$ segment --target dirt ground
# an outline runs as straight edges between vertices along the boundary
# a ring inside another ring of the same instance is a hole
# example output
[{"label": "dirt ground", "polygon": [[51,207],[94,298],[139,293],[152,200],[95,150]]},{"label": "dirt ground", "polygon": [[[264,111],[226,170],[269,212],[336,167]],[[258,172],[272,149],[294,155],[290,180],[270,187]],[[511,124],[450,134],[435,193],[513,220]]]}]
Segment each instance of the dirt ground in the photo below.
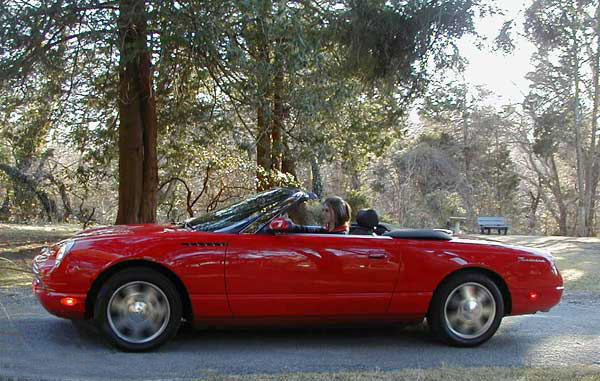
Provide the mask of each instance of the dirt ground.
[{"label": "dirt ground", "polygon": [[[581,238],[572,237],[548,236],[493,235],[471,235],[467,238],[490,240],[513,245],[527,246],[546,250],[552,253],[564,279],[566,289],[576,291],[582,290],[591,291],[600,291],[600,238],[591,237]],[[32,258],[45,246],[69,237],[81,229],[79,225],[34,225],[0,224],[0,287],[29,285],[31,281],[31,275],[29,271]]]}]

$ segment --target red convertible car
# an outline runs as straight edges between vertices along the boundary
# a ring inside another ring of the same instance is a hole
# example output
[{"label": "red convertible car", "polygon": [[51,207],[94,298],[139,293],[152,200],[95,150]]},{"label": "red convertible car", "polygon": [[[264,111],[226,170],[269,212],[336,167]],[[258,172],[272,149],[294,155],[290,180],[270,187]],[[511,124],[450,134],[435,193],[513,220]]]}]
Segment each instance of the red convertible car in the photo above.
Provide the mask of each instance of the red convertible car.
[{"label": "red convertible car", "polygon": [[155,348],[173,337],[184,319],[198,326],[212,326],[266,324],[305,324],[373,322],[416,322],[425,318],[434,334],[447,343],[458,346],[476,346],[492,338],[504,316],[547,311],[559,302],[563,291],[563,281],[551,255],[544,251],[489,242],[458,239],[440,231],[406,229],[387,232],[372,214],[358,220],[349,234],[296,234],[273,230],[270,221],[283,216],[296,220],[313,195],[299,190],[278,188],[258,194],[231,206],[176,225],[124,225],[87,230],[42,251],[35,259],[33,289],[43,307],[56,316],[71,319],[93,319],[112,343],[124,350],[139,351]]}]

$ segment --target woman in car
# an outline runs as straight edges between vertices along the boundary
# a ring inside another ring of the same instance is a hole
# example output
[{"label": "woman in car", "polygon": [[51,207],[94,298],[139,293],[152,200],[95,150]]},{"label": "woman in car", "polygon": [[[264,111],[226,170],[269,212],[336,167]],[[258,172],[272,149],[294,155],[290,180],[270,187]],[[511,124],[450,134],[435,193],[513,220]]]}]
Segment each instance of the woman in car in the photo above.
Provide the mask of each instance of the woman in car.
[{"label": "woman in car", "polygon": [[272,231],[283,231],[293,233],[317,233],[348,234],[350,226],[351,209],[348,203],[340,197],[334,196],[326,199],[323,204],[323,216],[324,226],[299,225],[286,218],[277,218],[273,220],[269,226]]}]

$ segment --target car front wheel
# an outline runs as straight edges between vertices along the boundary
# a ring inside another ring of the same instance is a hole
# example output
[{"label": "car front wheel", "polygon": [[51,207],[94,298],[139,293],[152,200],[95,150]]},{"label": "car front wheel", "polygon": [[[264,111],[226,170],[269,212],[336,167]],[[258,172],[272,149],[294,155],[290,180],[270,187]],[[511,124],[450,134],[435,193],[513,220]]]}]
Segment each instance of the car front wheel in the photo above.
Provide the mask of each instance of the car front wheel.
[{"label": "car front wheel", "polygon": [[156,271],[146,268],[132,268],[123,270],[115,274],[104,284],[99,293],[95,308],[94,316],[100,328],[113,344],[122,349],[129,351],[143,351],[152,349],[164,343],[175,335],[179,327],[182,315],[181,301],[176,289],[168,278]]},{"label": "car front wheel", "polygon": [[434,334],[449,344],[464,347],[470,347],[480,345],[492,337],[500,325],[504,312],[504,305],[502,295],[496,284],[487,276],[477,273],[462,273],[441,285],[434,295],[428,317],[428,322]]}]

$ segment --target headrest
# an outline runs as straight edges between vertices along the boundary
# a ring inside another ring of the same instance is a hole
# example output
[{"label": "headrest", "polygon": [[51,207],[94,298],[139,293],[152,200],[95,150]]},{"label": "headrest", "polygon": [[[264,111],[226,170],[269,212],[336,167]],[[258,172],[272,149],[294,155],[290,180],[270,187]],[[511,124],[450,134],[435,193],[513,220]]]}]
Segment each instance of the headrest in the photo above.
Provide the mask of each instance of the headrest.
[{"label": "headrest", "polygon": [[379,222],[378,216],[376,211],[372,209],[360,209],[357,214],[357,222],[359,226],[365,227],[371,229],[377,226]]}]

